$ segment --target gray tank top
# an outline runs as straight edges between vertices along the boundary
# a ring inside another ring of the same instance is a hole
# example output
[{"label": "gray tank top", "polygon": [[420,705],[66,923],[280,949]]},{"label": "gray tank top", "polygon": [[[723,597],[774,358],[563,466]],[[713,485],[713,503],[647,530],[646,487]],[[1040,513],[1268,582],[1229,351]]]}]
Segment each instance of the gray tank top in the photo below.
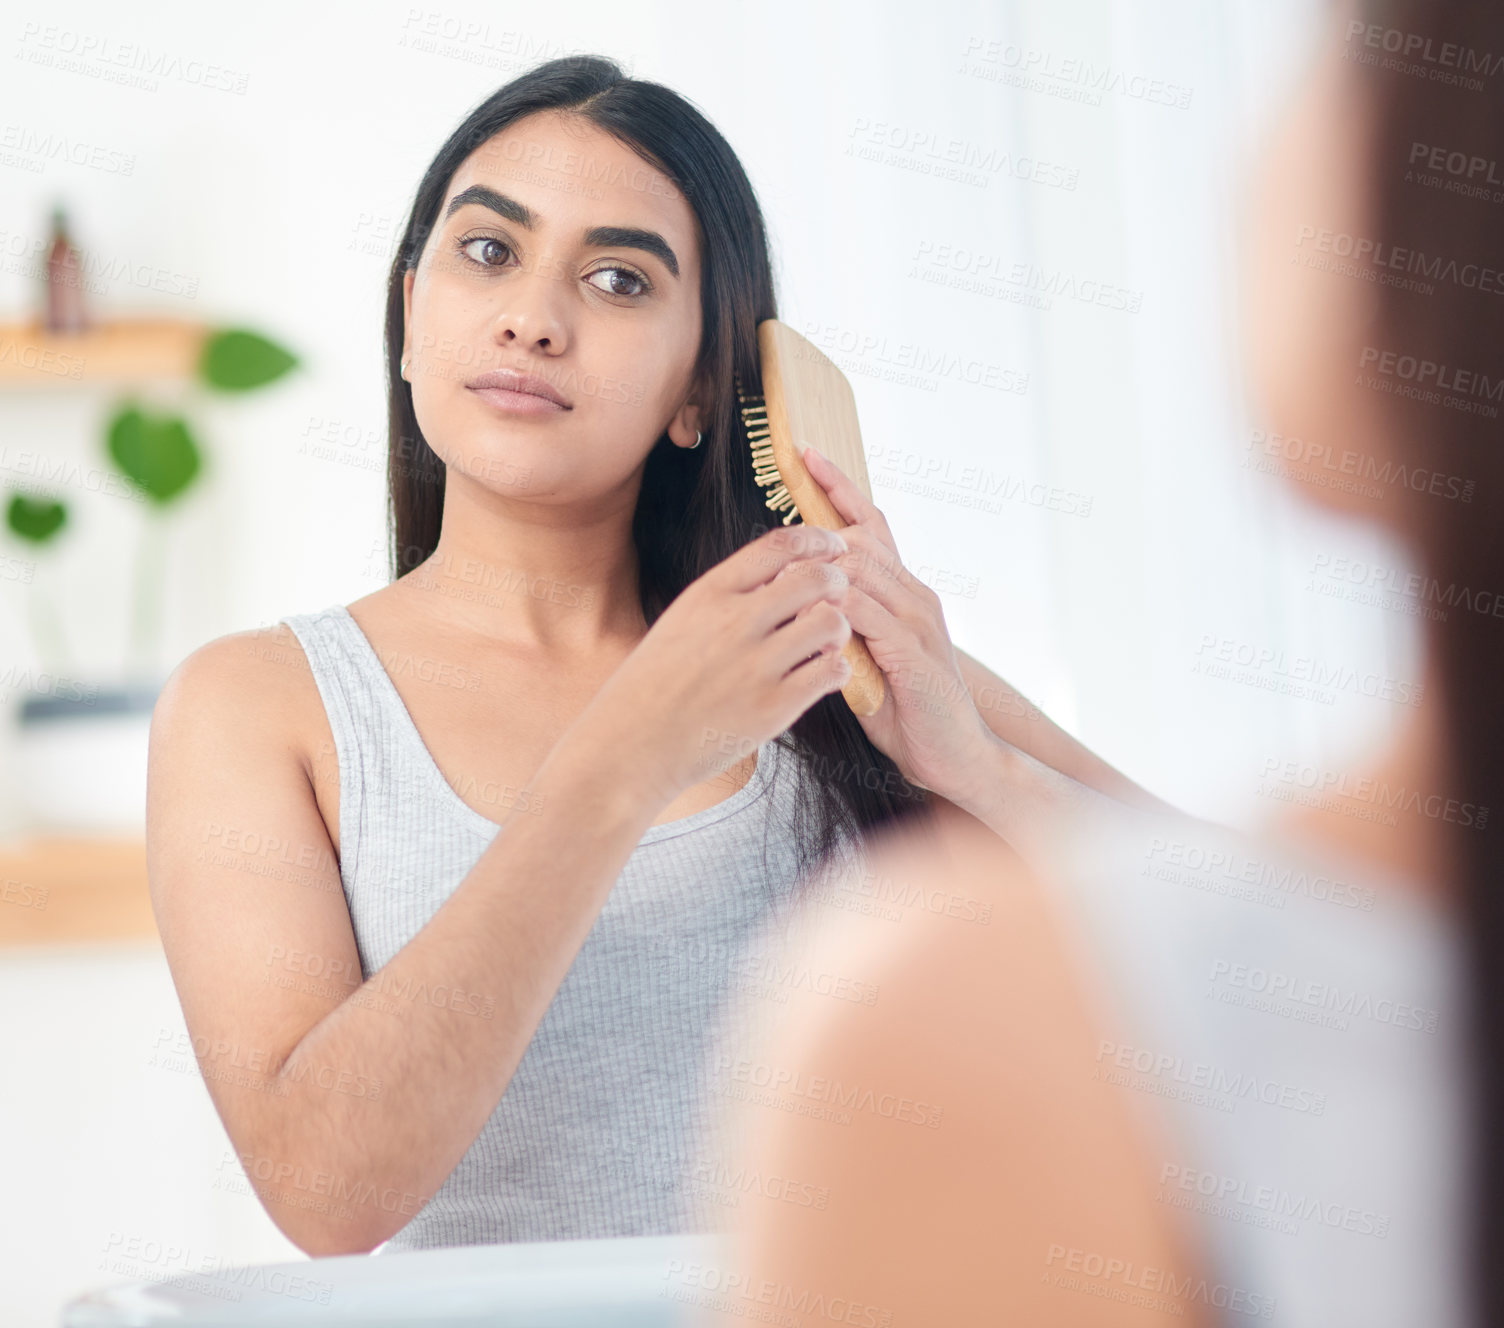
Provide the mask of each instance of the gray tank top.
[{"label": "gray tank top", "polygon": [[[448,1179],[403,1229],[375,1252],[470,1244],[670,1234],[705,1229],[694,1194],[696,1133],[712,1111],[705,1076],[729,996],[757,979],[755,945],[786,914],[800,884],[790,828],[798,770],[788,733],[762,744],[750,782],[717,805],[647,830],[630,856],[492,1115]],[[471,807],[439,770],[374,648],[344,606],[284,618],[304,648],[331,727],[340,771],[340,872],[364,977],[382,968],[420,930],[476,863],[499,827]],[[850,862],[851,842],[843,836],[832,861]]]}]

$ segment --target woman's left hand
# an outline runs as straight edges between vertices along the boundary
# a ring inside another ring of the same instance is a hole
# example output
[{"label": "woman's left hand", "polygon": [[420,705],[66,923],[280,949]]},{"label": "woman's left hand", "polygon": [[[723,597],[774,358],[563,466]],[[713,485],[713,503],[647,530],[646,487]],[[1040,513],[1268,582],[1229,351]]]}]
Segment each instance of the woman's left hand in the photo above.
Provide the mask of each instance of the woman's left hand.
[{"label": "woman's left hand", "polygon": [[965,807],[987,774],[986,758],[996,742],[971,699],[949,638],[938,594],[903,566],[885,516],[836,465],[810,446],[802,454],[810,474],[848,524],[840,530],[851,551],[833,561],[847,574],[850,583],[842,608],[855,634],[861,636],[886,681],[887,695],[876,714],[857,717],[869,739],[895,763],[905,778]]}]

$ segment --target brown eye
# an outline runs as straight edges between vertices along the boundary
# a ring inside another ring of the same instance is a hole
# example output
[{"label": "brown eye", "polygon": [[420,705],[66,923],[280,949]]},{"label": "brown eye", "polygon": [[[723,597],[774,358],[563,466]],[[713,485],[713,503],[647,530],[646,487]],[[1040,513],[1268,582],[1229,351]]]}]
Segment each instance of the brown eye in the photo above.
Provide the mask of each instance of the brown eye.
[{"label": "brown eye", "polygon": [[[608,267],[591,273],[589,279],[606,293],[626,298],[636,297],[646,293],[650,288],[645,278],[631,269],[623,267]],[[606,287],[594,282],[594,278],[605,275],[610,281]]]},{"label": "brown eye", "polygon": [[[475,257],[470,251],[476,246],[492,246],[503,253],[509,253],[510,249],[505,243],[493,237],[483,236],[476,236],[461,242],[459,248],[468,258],[479,265],[489,267],[499,266],[501,264],[491,262],[485,257]],[[482,250],[483,254],[492,251]]]}]

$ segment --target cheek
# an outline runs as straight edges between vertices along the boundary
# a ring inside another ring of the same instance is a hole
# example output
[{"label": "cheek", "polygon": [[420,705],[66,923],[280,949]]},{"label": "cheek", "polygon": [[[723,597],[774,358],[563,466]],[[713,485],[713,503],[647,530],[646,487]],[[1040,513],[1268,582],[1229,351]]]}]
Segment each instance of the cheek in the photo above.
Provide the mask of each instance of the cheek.
[{"label": "cheek", "polygon": [[440,385],[446,382],[461,386],[477,373],[498,363],[500,357],[491,335],[483,296],[461,276],[438,272],[430,277],[421,299],[415,299],[410,325],[414,357],[425,362],[428,375]]},{"label": "cheek", "polygon": [[656,440],[687,393],[698,341],[689,337],[683,325],[673,324],[644,331],[638,328],[615,329],[593,342],[590,354],[581,354],[582,374],[592,389],[593,406],[610,419],[612,427],[650,442]]},{"label": "cheek", "polygon": [[662,411],[666,388],[664,363],[659,354],[656,338],[633,335],[621,337],[613,335],[595,345],[594,353],[580,357],[579,396],[601,418],[609,420],[611,429],[633,435],[653,431]]}]

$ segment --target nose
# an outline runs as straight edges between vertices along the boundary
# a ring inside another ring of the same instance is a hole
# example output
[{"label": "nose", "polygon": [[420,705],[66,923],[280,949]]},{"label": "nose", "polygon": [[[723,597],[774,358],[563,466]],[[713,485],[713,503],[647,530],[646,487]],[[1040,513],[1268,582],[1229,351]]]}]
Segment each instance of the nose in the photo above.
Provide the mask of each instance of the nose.
[{"label": "nose", "polygon": [[498,310],[492,325],[492,337],[497,345],[509,349],[536,350],[557,356],[567,348],[567,329],[565,317],[566,283],[570,279],[561,264],[547,255],[540,255],[530,269],[521,269],[505,282],[498,296]]}]

